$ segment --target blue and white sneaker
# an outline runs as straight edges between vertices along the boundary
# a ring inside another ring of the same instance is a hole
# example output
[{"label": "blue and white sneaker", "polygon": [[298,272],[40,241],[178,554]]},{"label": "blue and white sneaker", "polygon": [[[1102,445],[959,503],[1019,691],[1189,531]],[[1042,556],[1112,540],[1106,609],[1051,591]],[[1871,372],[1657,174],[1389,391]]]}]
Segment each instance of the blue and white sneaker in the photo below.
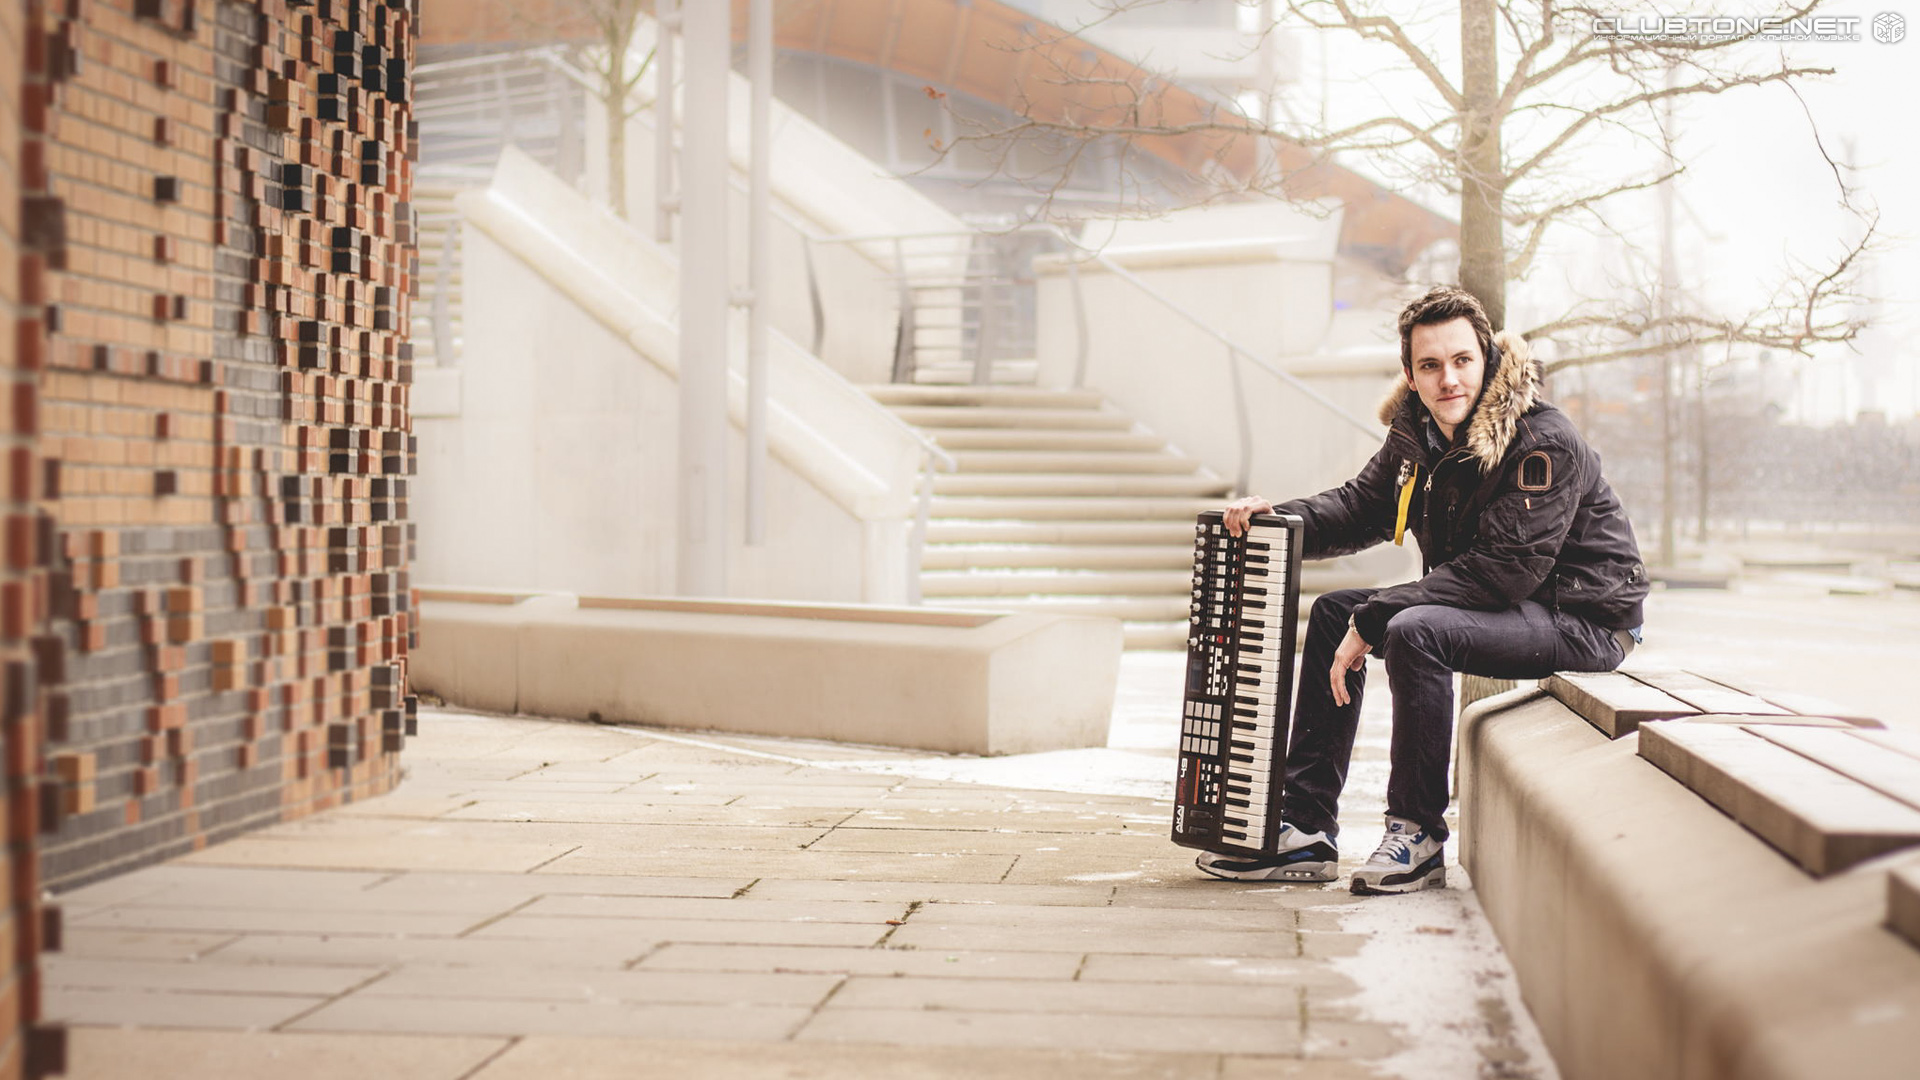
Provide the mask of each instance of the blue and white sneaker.
[{"label": "blue and white sneaker", "polygon": [[1388,815],[1386,833],[1379,847],[1364,865],[1354,872],[1351,887],[1352,893],[1363,895],[1411,892],[1445,886],[1444,842],[1431,837],[1422,827],[1407,820]]},{"label": "blue and white sneaker", "polygon": [[1333,881],[1337,879],[1338,854],[1334,842],[1323,832],[1305,832],[1283,822],[1276,843],[1276,854],[1270,855],[1229,854],[1208,851],[1201,853],[1196,860],[1196,866],[1205,873],[1228,880],[1272,880],[1308,883]]}]

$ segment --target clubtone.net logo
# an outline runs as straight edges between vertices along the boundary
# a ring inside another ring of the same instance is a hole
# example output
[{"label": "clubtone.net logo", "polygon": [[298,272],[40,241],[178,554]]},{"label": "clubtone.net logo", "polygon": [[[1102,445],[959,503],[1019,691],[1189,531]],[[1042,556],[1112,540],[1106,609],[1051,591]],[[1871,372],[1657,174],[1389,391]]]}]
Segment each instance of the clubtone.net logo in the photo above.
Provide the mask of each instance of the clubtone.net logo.
[{"label": "clubtone.net logo", "polygon": [[1871,34],[1875,41],[1885,44],[1897,43],[1904,39],[1907,29],[1905,16],[1896,12],[1885,12],[1876,16],[1871,22]]},{"label": "clubtone.net logo", "polygon": [[[1637,14],[1593,17],[1590,31],[1597,36],[1655,40],[1717,41],[1747,38],[1774,42],[1859,42],[1864,19],[1858,16],[1829,15],[1792,17],[1764,16]],[[1890,11],[1873,19],[1872,35],[1881,42],[1898,41],[1905,33],[1905,16]]]}]

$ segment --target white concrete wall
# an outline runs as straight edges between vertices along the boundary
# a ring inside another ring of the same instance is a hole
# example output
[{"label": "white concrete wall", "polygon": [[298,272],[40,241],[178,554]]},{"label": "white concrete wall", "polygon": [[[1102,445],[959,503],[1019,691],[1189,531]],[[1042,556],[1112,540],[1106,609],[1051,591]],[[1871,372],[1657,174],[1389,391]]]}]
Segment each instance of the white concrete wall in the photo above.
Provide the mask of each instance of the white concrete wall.
[{"label": "white concrete wall", "polygon": [[[416,412],[422,459],[413,506],[420,533],[416,579],[424,583],[553,590],[613,596],[661,595],[673,592],[677,486],[677,338],[671,317],[676,277],[671,259],[517,152],[508,152],[490,189],[461,197],[466,231],[467,345],[455,387],[435,387],[439,413]],[[907,591],[909,524],[921,451],[912,432],[852,385],[778,335],[771,356],[767,543],[751,549],[743,544],[744,501],[730,496],[729,593],[735,596],[846,602],[902,602]],[[743,492],[743,334],[735,334],[731,491]]]},{"label": "white concrete wall", "polygon": [[[775,212],[771,255],[778,281],[774,282],[772,324],[798,343],[811,345],[815,327],[807,284],[807,237],[960,232],[967,226],[912,187],[776,100],[769,123]],[[898,290],[886,277],[895,270],[891,246],[814,243],[811,250],[825,314],[820,358],[855,383],[887,382],[890,374],[898,313]],[[655,80],[650,72],[633,93],[640,110],[627,124],[626,148],[629,221],[651,234],[655,201]],[[735,279],[746,281],[746,232],[750,83],[738,74],[729,74],[729,129],[734,172],[731,244]],[[604,104],[588,95],[586,157],[589,194],[607,199],[607,140]],[[654,25],[643,16],[635,36],[633,56],[643,58],[654,45]],[[963,256],[965,243],[955,242],[946,247]]]}]

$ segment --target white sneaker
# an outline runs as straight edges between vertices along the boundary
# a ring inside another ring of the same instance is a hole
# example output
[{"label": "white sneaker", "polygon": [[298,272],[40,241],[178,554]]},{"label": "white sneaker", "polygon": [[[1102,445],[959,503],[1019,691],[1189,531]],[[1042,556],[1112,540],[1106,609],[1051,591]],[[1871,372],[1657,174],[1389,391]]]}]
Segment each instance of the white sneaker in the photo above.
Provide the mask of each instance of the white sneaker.
[{"label": "white sneaker", "polygon": [[1205,851],[1196,858],[1196,867],[1210,875],[1231,880],[1274,880],[1300,882],[1329,882],[1337,879],[1337,850],[1332,840],[1323,832],[1307,833],[1283,822],[1276,843],[1277,851],[1273,855],[1233,854]]},{"label": "white sneaker", "polygon": [[1351,887],[1353,893],[1362,895],[1412,892],[1445,886],[1444,843],[1432,837],[1416,823],[1388,815],[1386,833],[1379,847],[1364,865],[1354,872]]}]

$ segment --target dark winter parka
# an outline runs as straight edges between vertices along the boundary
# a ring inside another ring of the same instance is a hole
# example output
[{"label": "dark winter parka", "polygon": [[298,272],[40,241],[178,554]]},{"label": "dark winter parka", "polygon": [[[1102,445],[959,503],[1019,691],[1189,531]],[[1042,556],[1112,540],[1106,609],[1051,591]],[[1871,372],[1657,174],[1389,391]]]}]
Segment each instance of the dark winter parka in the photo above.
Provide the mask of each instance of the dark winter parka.
[{"label": "dark winter parka", "polygon": [[1381,646],[1389,619],[1406,608],[1429,603],[1482,611],[1504,610],[1528,598],[1613,629],[1638,628],[1649,585],[1632,529],[1620,502],[1602,476],[1599,455],[1586,444],[1564,413],[1538,398],[1542,372],[1524,339],[1502,331],[1484,376],[1481,400],[1444,453],[1431,447],[1425,433],[1430,414],[1404,380],[1382,405],[1381,420],[1390,426],[1385,443],[1355,478],[1340,487],[1275,508],[1304,518],[1304,557],[1334,557],[1396,539],[1402,520],[1421,548],[1425,570],[1420,580],[1383,589],[1354,611],[1353,626],[1372,647]]}]

